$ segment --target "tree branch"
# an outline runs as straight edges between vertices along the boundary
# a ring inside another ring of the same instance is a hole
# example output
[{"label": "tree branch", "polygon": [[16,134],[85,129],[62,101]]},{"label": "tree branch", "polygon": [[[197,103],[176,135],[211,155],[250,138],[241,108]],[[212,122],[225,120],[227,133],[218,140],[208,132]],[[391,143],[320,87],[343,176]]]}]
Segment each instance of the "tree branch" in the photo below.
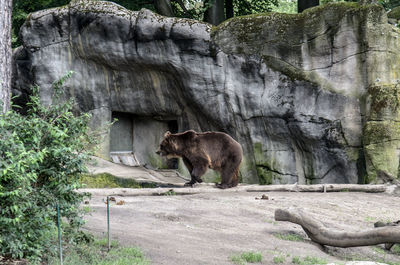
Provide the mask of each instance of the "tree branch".
[{"label": "tree branch", "polygon": [[313,241],[319,244],[337,247],[351,247],[375,245],[379,244],[400,243],[400,226],[389,226],[379,227],[359,232],[351,232],[333,229],[327,227],[319,221],[313,218],[299,209],[293,208],[287,209],[279,209],[275,210],[275,221],[287,221],[301,225],[304,230],[310,238]]}]

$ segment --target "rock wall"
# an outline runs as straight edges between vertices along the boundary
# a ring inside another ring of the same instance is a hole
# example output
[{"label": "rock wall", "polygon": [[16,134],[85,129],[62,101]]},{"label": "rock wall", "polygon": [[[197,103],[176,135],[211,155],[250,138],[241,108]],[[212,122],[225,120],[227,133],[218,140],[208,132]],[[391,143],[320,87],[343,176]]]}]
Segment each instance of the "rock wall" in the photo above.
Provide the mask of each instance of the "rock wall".
[{"label": "rock wall", "polygon": [[[245,155],[241,170],[242,181],[250,183],[349,183],[380,182],[398,177],[400,137],[399,116],[399,92],[398,87],[400,60],[399,31],[388,23],[384,10],[378,6],[361,6],[351,3],[329,4],[294,15],[271,13],[233,18],[216,27],[198,21],[163,17],[146,10],[134,12],[108,2],[94,1],[75,1],[67,6],[38,12],[29,16],[21,31],[23,46],[15,50],[14,93],[24,95],[33,83],[40,85],[43,101],[51,104],[51,83],[71,69],[76,73],[66,85],[67,96],[76,98],[78,110],[92,112],[94,128],[107,125],[115,112],[129,113],[133,117],[164,123],[176,122],[178,131],[193,129],[200,131],[215,130],[227,132],[242,144]],[[99,155],[109,158],[110,133],[107,132]],[[160,133],[154,131],[155,125],[148,125],[149,140]],[[155,164],[153,154],[141,154],[149,164]],[[138,143],[134,150],[149,150]]]}]

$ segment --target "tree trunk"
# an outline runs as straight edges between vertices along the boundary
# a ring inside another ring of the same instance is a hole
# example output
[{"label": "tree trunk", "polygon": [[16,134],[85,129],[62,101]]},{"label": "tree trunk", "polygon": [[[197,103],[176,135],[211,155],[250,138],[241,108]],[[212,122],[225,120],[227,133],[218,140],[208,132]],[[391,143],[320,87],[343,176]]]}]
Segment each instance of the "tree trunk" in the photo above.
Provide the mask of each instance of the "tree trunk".
[{"label": "tree trunk", "polygon": [[275,221],[287,221],[301,225],[304,230],[311,240],[321,245],[325,245],[337,247],[350,247],[365,246],[389,243],[400,243],[400,226],[387,226],[374,228],[359,232],[337,230],[327,227],[317,220],[313,218],[299,209],[291,208],[287,209],[279,209],[275,210]]},{"label": "tree trunk", "polygon": [[12,0],[0,0],[0,105],[2,105],[1,112],[4,113],[9,109],[11,89],[11,73],[12,69],[11,62],[12,58],[11,39],[11,24],[12,4]]},{"label": "tree trunk", "polygon": [[225,20],[224,7],[224,0],[207,0],[207,3],[211,3],[213,5],[207,9],[204,15],[204,21],[214,25],[218,25],[219,24]]},{"label": "tree trunk", "polygon": [[172,17],[174,16],[174,13],[171,4],[170,0],[154,0],[154,5],[156,10],[158,14],[165,16]]},{"label": "tree trunk", "polygon": [[226,17],[226,19],[232,18],[234,15],[233,4],[233,0],[225,0]]},{"label": "tree trunk", "polygon": [[304,11],[306,9],[311,7],[318,6],[319,4],[319,0],[298,0],[298,13],[300,13]]}]

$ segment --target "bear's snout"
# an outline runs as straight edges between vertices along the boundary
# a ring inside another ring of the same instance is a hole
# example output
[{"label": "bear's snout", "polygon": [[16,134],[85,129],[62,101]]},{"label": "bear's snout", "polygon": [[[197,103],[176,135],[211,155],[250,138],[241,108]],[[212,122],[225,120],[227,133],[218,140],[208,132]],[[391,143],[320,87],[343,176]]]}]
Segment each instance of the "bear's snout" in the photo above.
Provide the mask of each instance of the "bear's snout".
[{"label": "bear's snout", "polygon": [[155,152],[157,155],[164,156],[165,155],[163,151],[162,152],[161,148],[157,148],[159,149]]}]

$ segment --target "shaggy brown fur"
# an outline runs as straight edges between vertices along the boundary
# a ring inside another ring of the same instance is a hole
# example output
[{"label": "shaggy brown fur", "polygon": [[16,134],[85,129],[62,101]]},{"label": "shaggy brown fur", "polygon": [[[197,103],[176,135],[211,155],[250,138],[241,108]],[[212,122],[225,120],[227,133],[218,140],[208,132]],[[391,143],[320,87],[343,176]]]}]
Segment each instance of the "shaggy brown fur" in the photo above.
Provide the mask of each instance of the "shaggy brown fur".
[{"label": "shaggy brown fur", "polygon": [[166,133],[156,153],[167,158],[180,157],[182,158],[191,175],[191,181],[185,184],[191,186],[197,182],[202,183],[201,176],[205,174],[209,167],[221,173],[221,183],[216,186],[223,189],[237,186],[238,182],[238,177],[239,167],[242,160],[242,148],[240,144],[227,134],[220,132],[214,132],[196,133],[193,129],[182,133],[172,134],[169,132]]}]

